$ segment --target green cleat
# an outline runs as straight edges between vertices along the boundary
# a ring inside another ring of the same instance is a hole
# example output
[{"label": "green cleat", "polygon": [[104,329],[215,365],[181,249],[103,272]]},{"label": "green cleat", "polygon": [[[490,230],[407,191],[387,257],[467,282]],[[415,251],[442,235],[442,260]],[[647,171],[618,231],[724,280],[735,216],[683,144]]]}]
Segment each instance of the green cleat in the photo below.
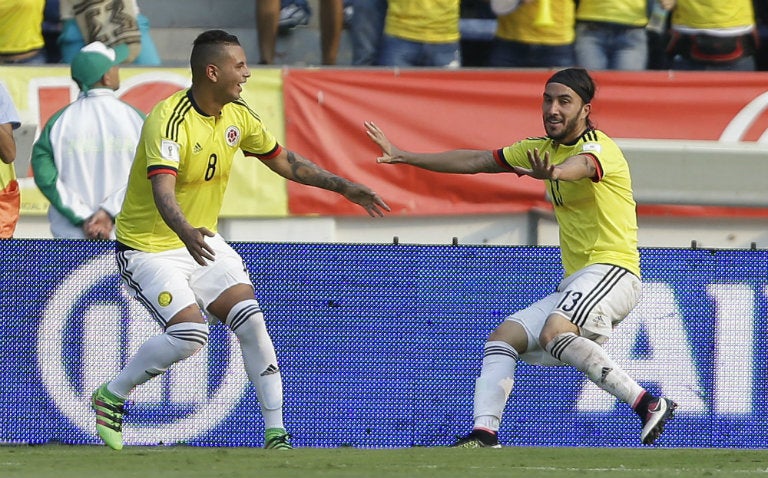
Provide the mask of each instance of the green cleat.
[{"label": "green cleat", "polygon": [[265,431],[265,440],[264,449],[278,449],[289,450],[293,448],[291,445],[289,440],[290,436],[283,428],[270,428]]},{"label": "green cleat", "polygon": [[96,428],[99,436],[106,445],[115,450],[121,450],[123,447],[122,432],[122,424],[124,413],[124,401],[110,392],[107,388],[106,384],[103,384],[92,393],[92,407],[96,413]]}]

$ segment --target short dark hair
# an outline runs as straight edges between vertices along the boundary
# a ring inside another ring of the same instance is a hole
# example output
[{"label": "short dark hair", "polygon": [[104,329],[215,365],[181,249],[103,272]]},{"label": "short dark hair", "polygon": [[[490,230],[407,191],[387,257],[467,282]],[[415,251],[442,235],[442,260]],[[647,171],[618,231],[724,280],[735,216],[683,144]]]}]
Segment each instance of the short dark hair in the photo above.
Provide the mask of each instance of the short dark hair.
[{"label": "short dark hair", "polygon": [[200,34],[194,41],[190,59],[190,65],[193,75],[197,72],[201,72],[207,65],[215,62],[220,54],[222,46],[240,45],[238,37],[222,30],[207,30]]},{"label": "short dark hair", "polygon": [[555,73],[548,79],[547,84],[552,83],[557,83],[562,84],[570,88],[579,95],[585,104],[591,102],[594,97],[596,88],[595,83],[585,68],[566,68]]}]

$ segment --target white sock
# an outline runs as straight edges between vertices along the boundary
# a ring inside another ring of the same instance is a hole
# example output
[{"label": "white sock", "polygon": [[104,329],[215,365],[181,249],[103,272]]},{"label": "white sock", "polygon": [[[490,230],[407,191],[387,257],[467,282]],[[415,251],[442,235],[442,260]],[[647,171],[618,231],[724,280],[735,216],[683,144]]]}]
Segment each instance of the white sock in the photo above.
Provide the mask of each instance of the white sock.
[{"label": "white sock", "polygon": [[583,373],[596,385],[631,406],[643,391],[642,387],[615,363],[608,355],[602,347],[593,341],[571,333],[564,333],[555,337],[551,342],[546,345],[546,350],[557,359],[576,368]]},{"label": "white sock", "polygon": [[284,428],[283,419],[283,390],[282,381],[273,344],[266,328],[263,314],[257,300],[246,300],[235,305],[231,310],[227,318],[226,322],[235,334],[239,341],[247,375],[255,388],[260,405],[266,428]]},{"label": "white sock", "polygon": [[151,338],[142,345],[126,366],[107,387],[109,391],[122,398],[126,398],[135,387],[146,382],[152,378],[162,374],[173,364],[189,357],[198,351],[207,343],[209,332],[207,324],[201,323],[183,322],[168,327],[164,333]]},{"label": "white sock", "polygon": [[514,348],[504,341],[488,341],[485,345],[480,377],[476,379],[474,399],[474,428],[481,428],[492,431],[498,431],[503,412],[514,384],[514,377],[518,355]]}]

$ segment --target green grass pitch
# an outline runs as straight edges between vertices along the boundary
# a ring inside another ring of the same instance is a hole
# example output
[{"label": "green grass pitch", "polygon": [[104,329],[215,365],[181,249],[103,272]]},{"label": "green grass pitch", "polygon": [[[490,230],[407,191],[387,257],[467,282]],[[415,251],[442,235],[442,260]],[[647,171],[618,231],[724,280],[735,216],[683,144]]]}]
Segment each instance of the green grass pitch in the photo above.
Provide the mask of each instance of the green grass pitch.
[{"label": "green grass pitch", "polygon": [[625,478],[638,477],[651,478],[724,477],[733,478],[768,477],[768,451],[735,449],[599,448],[525,448],[507,447],[499,449],[404,448],[400,449],[302,448],[286,451],[245,448],[153,447],[128,447],[118,452],[99,446],[42,445],[38,446],[0,446],[0,478],[156,478],[246,478],[384,477],[485,478],[499,477],[510,478],[612,477]]}]

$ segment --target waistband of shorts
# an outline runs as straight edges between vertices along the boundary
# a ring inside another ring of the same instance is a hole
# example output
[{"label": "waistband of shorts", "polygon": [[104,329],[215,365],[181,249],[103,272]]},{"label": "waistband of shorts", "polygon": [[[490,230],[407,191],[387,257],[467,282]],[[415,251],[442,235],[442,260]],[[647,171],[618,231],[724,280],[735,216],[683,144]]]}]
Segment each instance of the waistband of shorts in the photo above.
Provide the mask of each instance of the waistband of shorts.
[{"label": "waistband of shorts", "polygon": [[115,248],[117,252],[123,252],[137,250],[116,240],[115,244]]},{"label": "waistband of shorts", "polygon": [[595,263],[595,265],[602,265],[619,268],[640,279],[640,277],[636,274],[630,270],[625,267],[616,264],[606,263]]}]

